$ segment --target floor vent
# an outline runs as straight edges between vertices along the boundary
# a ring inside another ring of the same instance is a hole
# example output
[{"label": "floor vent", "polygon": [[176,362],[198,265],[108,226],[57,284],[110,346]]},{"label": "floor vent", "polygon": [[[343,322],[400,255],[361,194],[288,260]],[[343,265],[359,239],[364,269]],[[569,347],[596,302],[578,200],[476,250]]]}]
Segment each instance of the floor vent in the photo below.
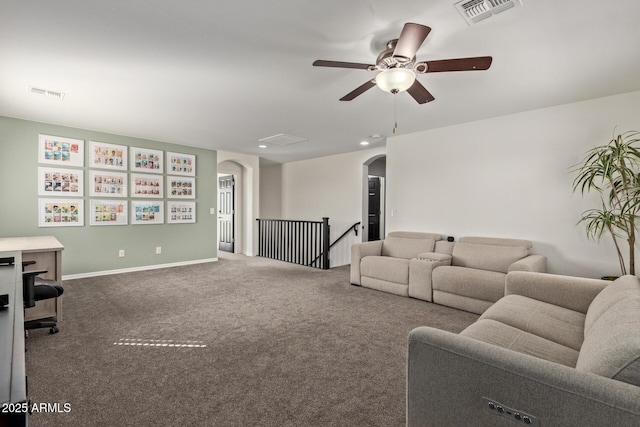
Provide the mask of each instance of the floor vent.
[{"label": "floor vent", "polygon": [[264,143],[272,144],[282,146],[287,146],[293,144],[302,142],[308,139],[300,137],[285,134],[281,134],[283,133],[260,139],[259,142]]},{"label": "floor vent", "polygon": [[455,7],[469,25],[473,25],[483,20],[509,9],[522,5],[521,0],[464,0],[455,4]]}]

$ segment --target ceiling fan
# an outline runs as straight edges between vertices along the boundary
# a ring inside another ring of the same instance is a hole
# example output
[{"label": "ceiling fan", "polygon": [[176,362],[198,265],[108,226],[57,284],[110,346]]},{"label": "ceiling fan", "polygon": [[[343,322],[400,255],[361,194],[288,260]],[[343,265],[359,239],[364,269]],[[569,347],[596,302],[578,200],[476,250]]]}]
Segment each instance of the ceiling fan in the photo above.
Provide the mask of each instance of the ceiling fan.
[{"label": "ceiling fan", "polygon": [[487,70],[493,61],[491,56],[452,59],[416,62],[416,53],[432,29],[429,27],[414,23],[406,23],[398,39],[394,39],[388,42],[386,48],[378,57],[375,65],[360,63],[320,60],[314,61],[313,66],[359,69],[371,71],[380,71],[376,77],[366,82],[340,99],[342,101],[350,101],[376,85],[382,90],[395,94],[406,90],[420,105],[435,100],[433,96],[416,78],[416,73],[420,74],[438,72]]}]

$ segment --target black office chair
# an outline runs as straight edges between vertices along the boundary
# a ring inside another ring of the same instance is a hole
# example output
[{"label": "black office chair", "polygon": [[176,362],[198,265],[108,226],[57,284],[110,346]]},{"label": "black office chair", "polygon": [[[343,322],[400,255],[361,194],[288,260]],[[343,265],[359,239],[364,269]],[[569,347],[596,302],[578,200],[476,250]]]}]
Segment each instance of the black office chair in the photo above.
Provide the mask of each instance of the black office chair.
[{"label": "black office chair", "polygon": [[[34,307],[37,301],[58,297],[62,295],[64,290],[62,286],[54,280],[44,279],[37,275],[47,273],[47,270],[37,270],[31,271],[23,272],[23,293],[24,307],[29,308]],[[57,321],[51,318],[26,321],[24,327],[25,331],[32,329],[43,328],[50,328],[50,333],[54,334],[58,332]],[[26,261],[22,263],[23,269],[27,265],[35,264],[35,261]]]}]

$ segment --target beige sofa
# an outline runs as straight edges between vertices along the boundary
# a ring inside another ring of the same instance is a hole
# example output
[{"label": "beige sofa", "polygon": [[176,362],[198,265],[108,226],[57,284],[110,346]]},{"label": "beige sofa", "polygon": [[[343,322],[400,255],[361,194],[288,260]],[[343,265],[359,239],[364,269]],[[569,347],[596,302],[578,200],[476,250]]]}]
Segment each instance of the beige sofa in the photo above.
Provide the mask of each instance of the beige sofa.
[{"label": "beige sofa", "polygon": [[525,416],[531,425],[550,426],[640,426],[640,279],[634,276],[625,276],[613,282],[591,279],[527,272],[509,272],[506,281],[505,296],[480,316],[479,320],[458,334],[427,327],[416,328],[409,334],[407,376],[407,426],[438,426],[470,424],[481,426],[514,426],[517,419],[525,426]]},{"label": "beige sofa", "polygon": [[442,235],[431,233],[409,232],[398,231],[389,233],[385,240],[365,242],[352,245],[351,250],[351,266],[350,279],[352,284],[371,288],[403,296],[409,296],[409,287],[411,282],[415,283],[424,280],[416,272],[412,274],[409,268],[413,266],[412,260],[422,253],[430,253],[434,251],[436,243],[442,239]]},{"label": "beige sofa", "polygon": [[383,291],[433,302],[477,313],[481,313],[504,295],[504,285],[507,271],[546,271],[546,258],[541,255],[530,255],[531,242],[525,240],[479,237],[463,237],[457,242],[442,240],[442,235],[431,233],[403,232],[391,232],[384,241],[367,242],[351,245],[351,283]]},{"label": "beige sofa", "polygon": [[431,277],[432,285],[433,302],[444,305],[480,314],[504,296],[505,279],[508,272],[513,271],[523,271],[546,272],[546,257],[542,255],[534,255],[529,253],[533,243],[527,240],[484,237],[461,237],[450,249],[448,260],[439,253],[431,254],[421,254],[419,259],[426,262],[435,257],[436,262],[431,261],[433,268]]}]

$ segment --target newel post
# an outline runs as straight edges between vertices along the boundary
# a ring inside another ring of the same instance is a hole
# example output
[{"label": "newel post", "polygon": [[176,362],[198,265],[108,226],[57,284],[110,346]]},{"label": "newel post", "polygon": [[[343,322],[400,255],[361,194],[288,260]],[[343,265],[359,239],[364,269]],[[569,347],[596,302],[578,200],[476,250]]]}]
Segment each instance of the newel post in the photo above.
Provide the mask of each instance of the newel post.
[{"label": "newel post", "polygon": [[323,217],[323,228],[322,226],[323,239],[322,265],[322,269],[329,269],[330,259],[329,253],[330,245],[330,234],[329,217]]}]

